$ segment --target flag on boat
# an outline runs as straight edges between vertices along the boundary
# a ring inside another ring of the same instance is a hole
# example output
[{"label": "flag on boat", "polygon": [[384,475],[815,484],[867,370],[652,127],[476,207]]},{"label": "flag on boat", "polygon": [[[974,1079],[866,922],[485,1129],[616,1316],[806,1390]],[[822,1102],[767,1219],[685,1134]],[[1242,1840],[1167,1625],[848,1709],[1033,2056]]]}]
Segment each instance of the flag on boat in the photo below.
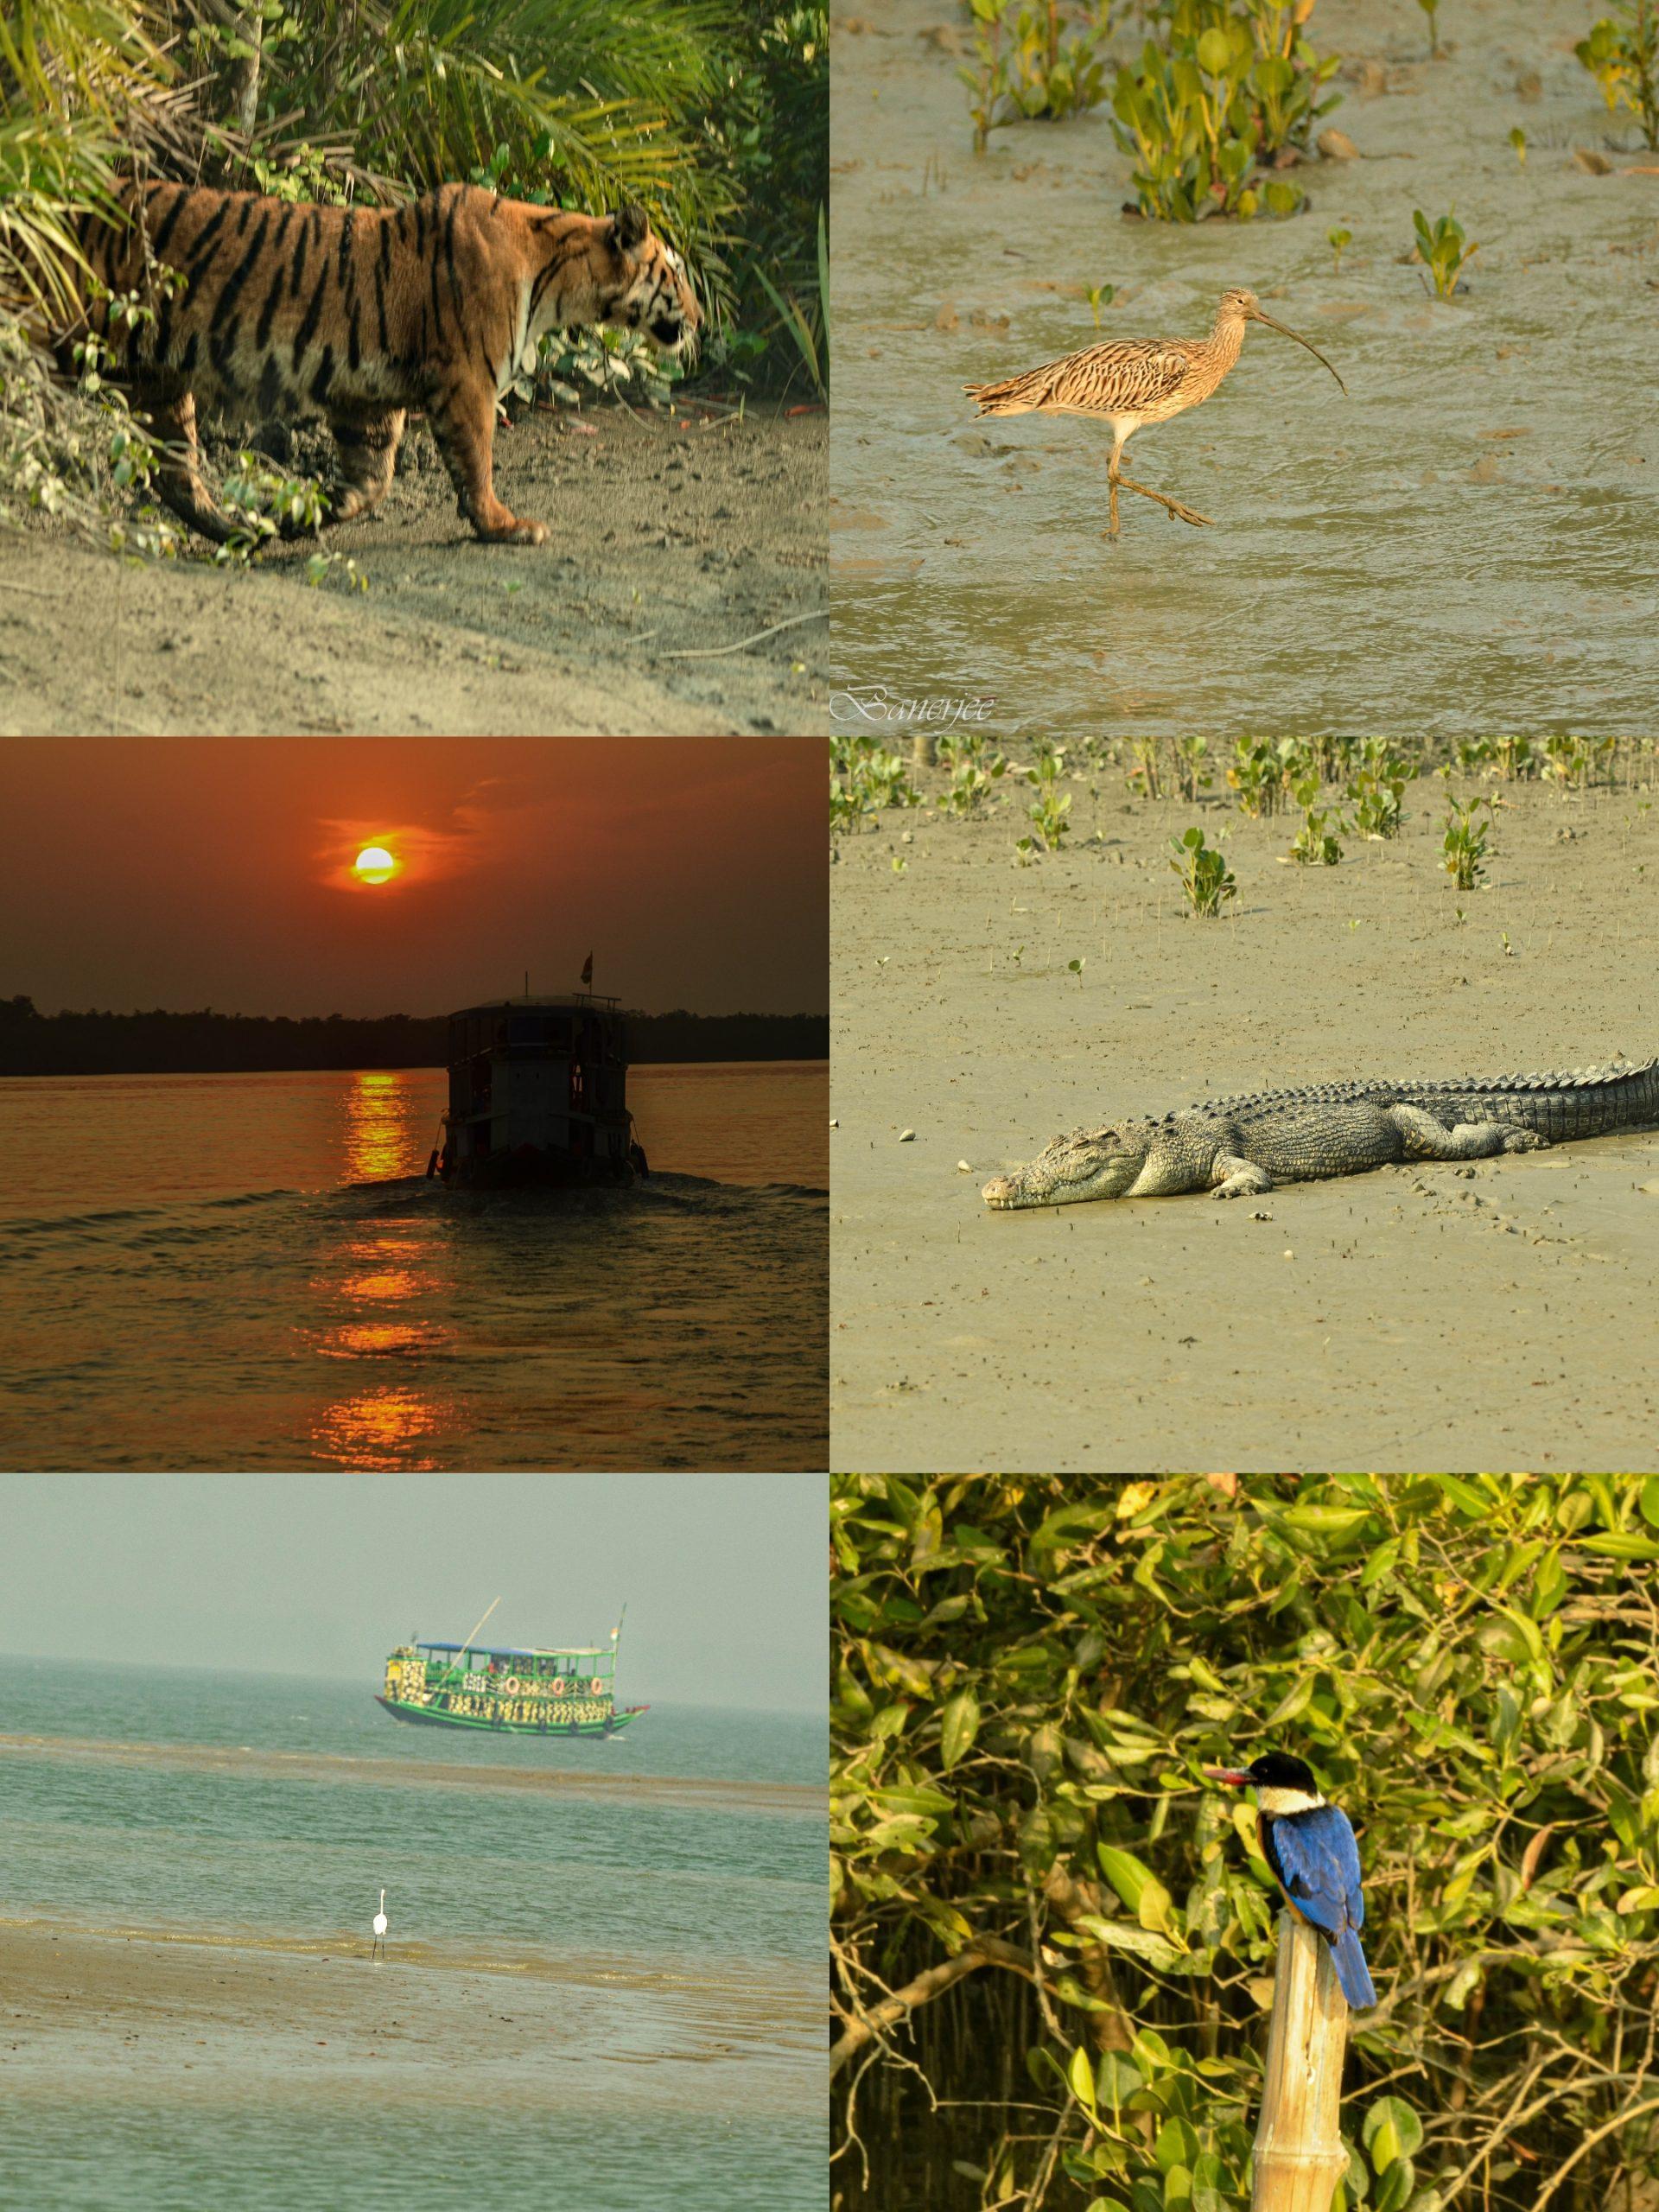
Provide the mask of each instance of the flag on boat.
[{"label": "flag on boat", "polygon": [[582,969],[581,979],[582,985],[587,986],[591,984],[593,979],[594,955],[590,950]]}]

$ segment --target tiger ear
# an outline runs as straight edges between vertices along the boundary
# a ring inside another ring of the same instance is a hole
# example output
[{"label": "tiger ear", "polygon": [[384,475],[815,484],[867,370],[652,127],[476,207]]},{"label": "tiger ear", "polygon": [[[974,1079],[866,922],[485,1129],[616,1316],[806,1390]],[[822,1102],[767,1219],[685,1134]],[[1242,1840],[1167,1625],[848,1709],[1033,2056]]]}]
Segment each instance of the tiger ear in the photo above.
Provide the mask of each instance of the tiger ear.
[{"label": "tiger ear", "polygon": [[624,251],[633,251],[642,243],[649,230],[649,221],[645,210],[639,203],[626,203],[613,217],[616,243]]}]

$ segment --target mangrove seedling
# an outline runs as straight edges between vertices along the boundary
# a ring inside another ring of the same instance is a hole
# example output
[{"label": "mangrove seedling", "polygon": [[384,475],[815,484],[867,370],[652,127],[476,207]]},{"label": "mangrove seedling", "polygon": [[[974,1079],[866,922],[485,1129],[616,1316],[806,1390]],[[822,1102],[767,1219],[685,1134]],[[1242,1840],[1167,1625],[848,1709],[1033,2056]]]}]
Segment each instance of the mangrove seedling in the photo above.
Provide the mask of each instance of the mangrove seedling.
[{"label": "mangrove seedling", "polygon": [[1109,305],[1115,297],[1116,286],[1109,284],[1085,287],[1085,295],[1091,309],[1095,327],[1100,329],[1102,305]]},{"label": "mangrove seedling", "polygon": [[1014,119],[1013,111],[1005,107],[1010,86],[1010,63],[1003,45],[1003,0],[969,0],[974,22],[973,40],[974,64],[959,66],[958,75],[969,91],[969,115],[975,129],[974,150],[977,156],[985,153],[991,130]]},{"label": "mangrove seedling", "polygon": [[[1443,838],[1444,867],[1457,889],[1465,891],[1477,887],[1482,879],[1491,825],[1492,802],[1488,797],[1460,801],[1448,796],[1448,811]],[[1476,819],[1481,809],[1487,810],[1484,822]]]},{"label": "mangrove seedling", "polygon": [[1659,151],[1659,11],[1655,0],[1620,0],[1616,17],[1600,19],[1573,50],[1580,62],[1597,79],[1610,111],[1624,107],[1637,116],[1647,148]]},{"label": "mangrove seedling", "polygon": [[950,766],[951,779],[949,789],[937,802],[942,811],[958,817],[971,814],[1007,769],[1007,761],[1001,753],[984,753],[984,739],[979,735],[965,734],[953,738],[940,738],[939,758]]},{"label": "mangrove seedling", "polygon": [[1338,836],[1346,827],[1338,809],[1319,807],[1316,804],[1320,788],[1317,779],[1309,779],[1297,784],[1294,796],[1303,810],[1305,823],[1290,847],[1290,857],[1300,865],[1337,866],[1343,855]]},{"label": "mangrove seedling", "polygon": [[842,832],[860,827],[864,818],[891,806],[908,807],[921,804],[922,795],[908,783],[906,761],[901,755],[888,753],[879,738],[867,735],[838,735],[831,739],[830,827],[833,832]]},{"label": "mangrove seedling", "polygon": [[1171,842],[1172,857],[1168,864],[1179,880],[1191,912],[1197,917],[1217,916],[1224,903],[1236,897],[1236,881],[1220,851],[1206,845],[1201,826],[1192,825]]},{"label": "mangrove seedling", "polygon": [[1351,233],[1347,228],[1334,226],[1327,230],[1327,241],[1334,252],[1333,274],[1339,276],[1342,256],[1344,250],[1351,242]]},{"label": "mangrove seedling", "polygon": [[1418,0],[1418,3],[1428,20],[1430,40],[1430,60],[1443,58],[1438,34],[1438,9],[1440,0]]},{"label": "mangrove seedling", "polygon": [[1105,67],[1095,52],[1103,31],[1088,26],[1064,35],[1058,0],[969,0],[974,22],[973,64],[959,67],[958,74],[969,89],[976,153],[984,152],[991,130],[1045,115],[1058,118],[1094,106],[1105,96]]},{"label": "mangrove seedling", "polygon": [[1451,212],[1430,224],[1421,209],[1413,211],[1418,254],[1429,272],[1435,298],[1450,301],[1459,289],[1460,272],[1479,250],[1478,244],[1465,245],[1464,232]]},{"label": "mangrove seedling", "polygon": [[1403,792],[1416,770],[1395,753],[1386,739],[1375,737],[1364,741],[1345,796],[1354,807],[1354,828],[1367,839],[1387,840],[1397,835],[1402,824]]},{"label": "mangrove seedling", "polygon": [[1046,749],[1034,766],[1022,772],[1037,792],[1037,801],[1028,812],[1041,846],[1047,850],[1058,850],[1069,825],[1067,819],[1071,804],[1071,795],[1058,793],[1057,787],[1064,760],[1063,748]]},{"label": "mangrove seedling", "polygon": [[1524,168],[1527,156],[1527,138],[1523,129],[1517,124],[1509,132],[1509,142],[1516,154],[1519,165]]},{"label": "mangrove seedling", "polygon": [[1208,758],[1207,740],[1197,735],[1171,739],[1170,747],[1175,783],[1180,796],[1189,801],[1195,801],[1200,790],[1208,788],[1212,781]]},{"label": "mangrove seedling", "polygon": [[1127,786],[1137,795],[1156,799],[1162,795],[1159,766],[1159,744],[1155,739],[1138,737],[1131,741],[1135,762],[1126,776]]}]

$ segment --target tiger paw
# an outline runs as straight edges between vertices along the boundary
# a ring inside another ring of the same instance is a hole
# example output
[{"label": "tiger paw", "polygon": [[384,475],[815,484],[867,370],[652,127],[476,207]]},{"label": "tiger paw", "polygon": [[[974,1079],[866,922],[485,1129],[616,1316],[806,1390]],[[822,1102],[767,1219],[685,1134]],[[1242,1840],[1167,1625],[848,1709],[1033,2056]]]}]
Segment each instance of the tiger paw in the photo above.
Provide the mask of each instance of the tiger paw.
[{"label": "tiger paw", "polygon": [[508,515],[499,524],[479,531],[479,534],[491,542],[542,545],[549,540],[550,533],[548,526],[538,519]]}]

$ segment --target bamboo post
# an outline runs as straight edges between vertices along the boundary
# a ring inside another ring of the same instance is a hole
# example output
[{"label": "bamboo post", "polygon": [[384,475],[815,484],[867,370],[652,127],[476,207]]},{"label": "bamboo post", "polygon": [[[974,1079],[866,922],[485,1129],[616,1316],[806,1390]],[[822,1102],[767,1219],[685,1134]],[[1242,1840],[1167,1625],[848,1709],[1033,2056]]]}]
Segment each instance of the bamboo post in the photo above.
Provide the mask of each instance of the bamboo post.
[{"label": "bamboo post", "polygon": [[1281,1918],[1261,2114],[1255,2142],[1253,2212],[1329,2212],[1337,2183],[1346,2171],[1347,2155],[1341,2145],[1338,2117],[1347,2028],[1347,2005],[1338,1983],[1328,1945],[1288,1910]]}]

